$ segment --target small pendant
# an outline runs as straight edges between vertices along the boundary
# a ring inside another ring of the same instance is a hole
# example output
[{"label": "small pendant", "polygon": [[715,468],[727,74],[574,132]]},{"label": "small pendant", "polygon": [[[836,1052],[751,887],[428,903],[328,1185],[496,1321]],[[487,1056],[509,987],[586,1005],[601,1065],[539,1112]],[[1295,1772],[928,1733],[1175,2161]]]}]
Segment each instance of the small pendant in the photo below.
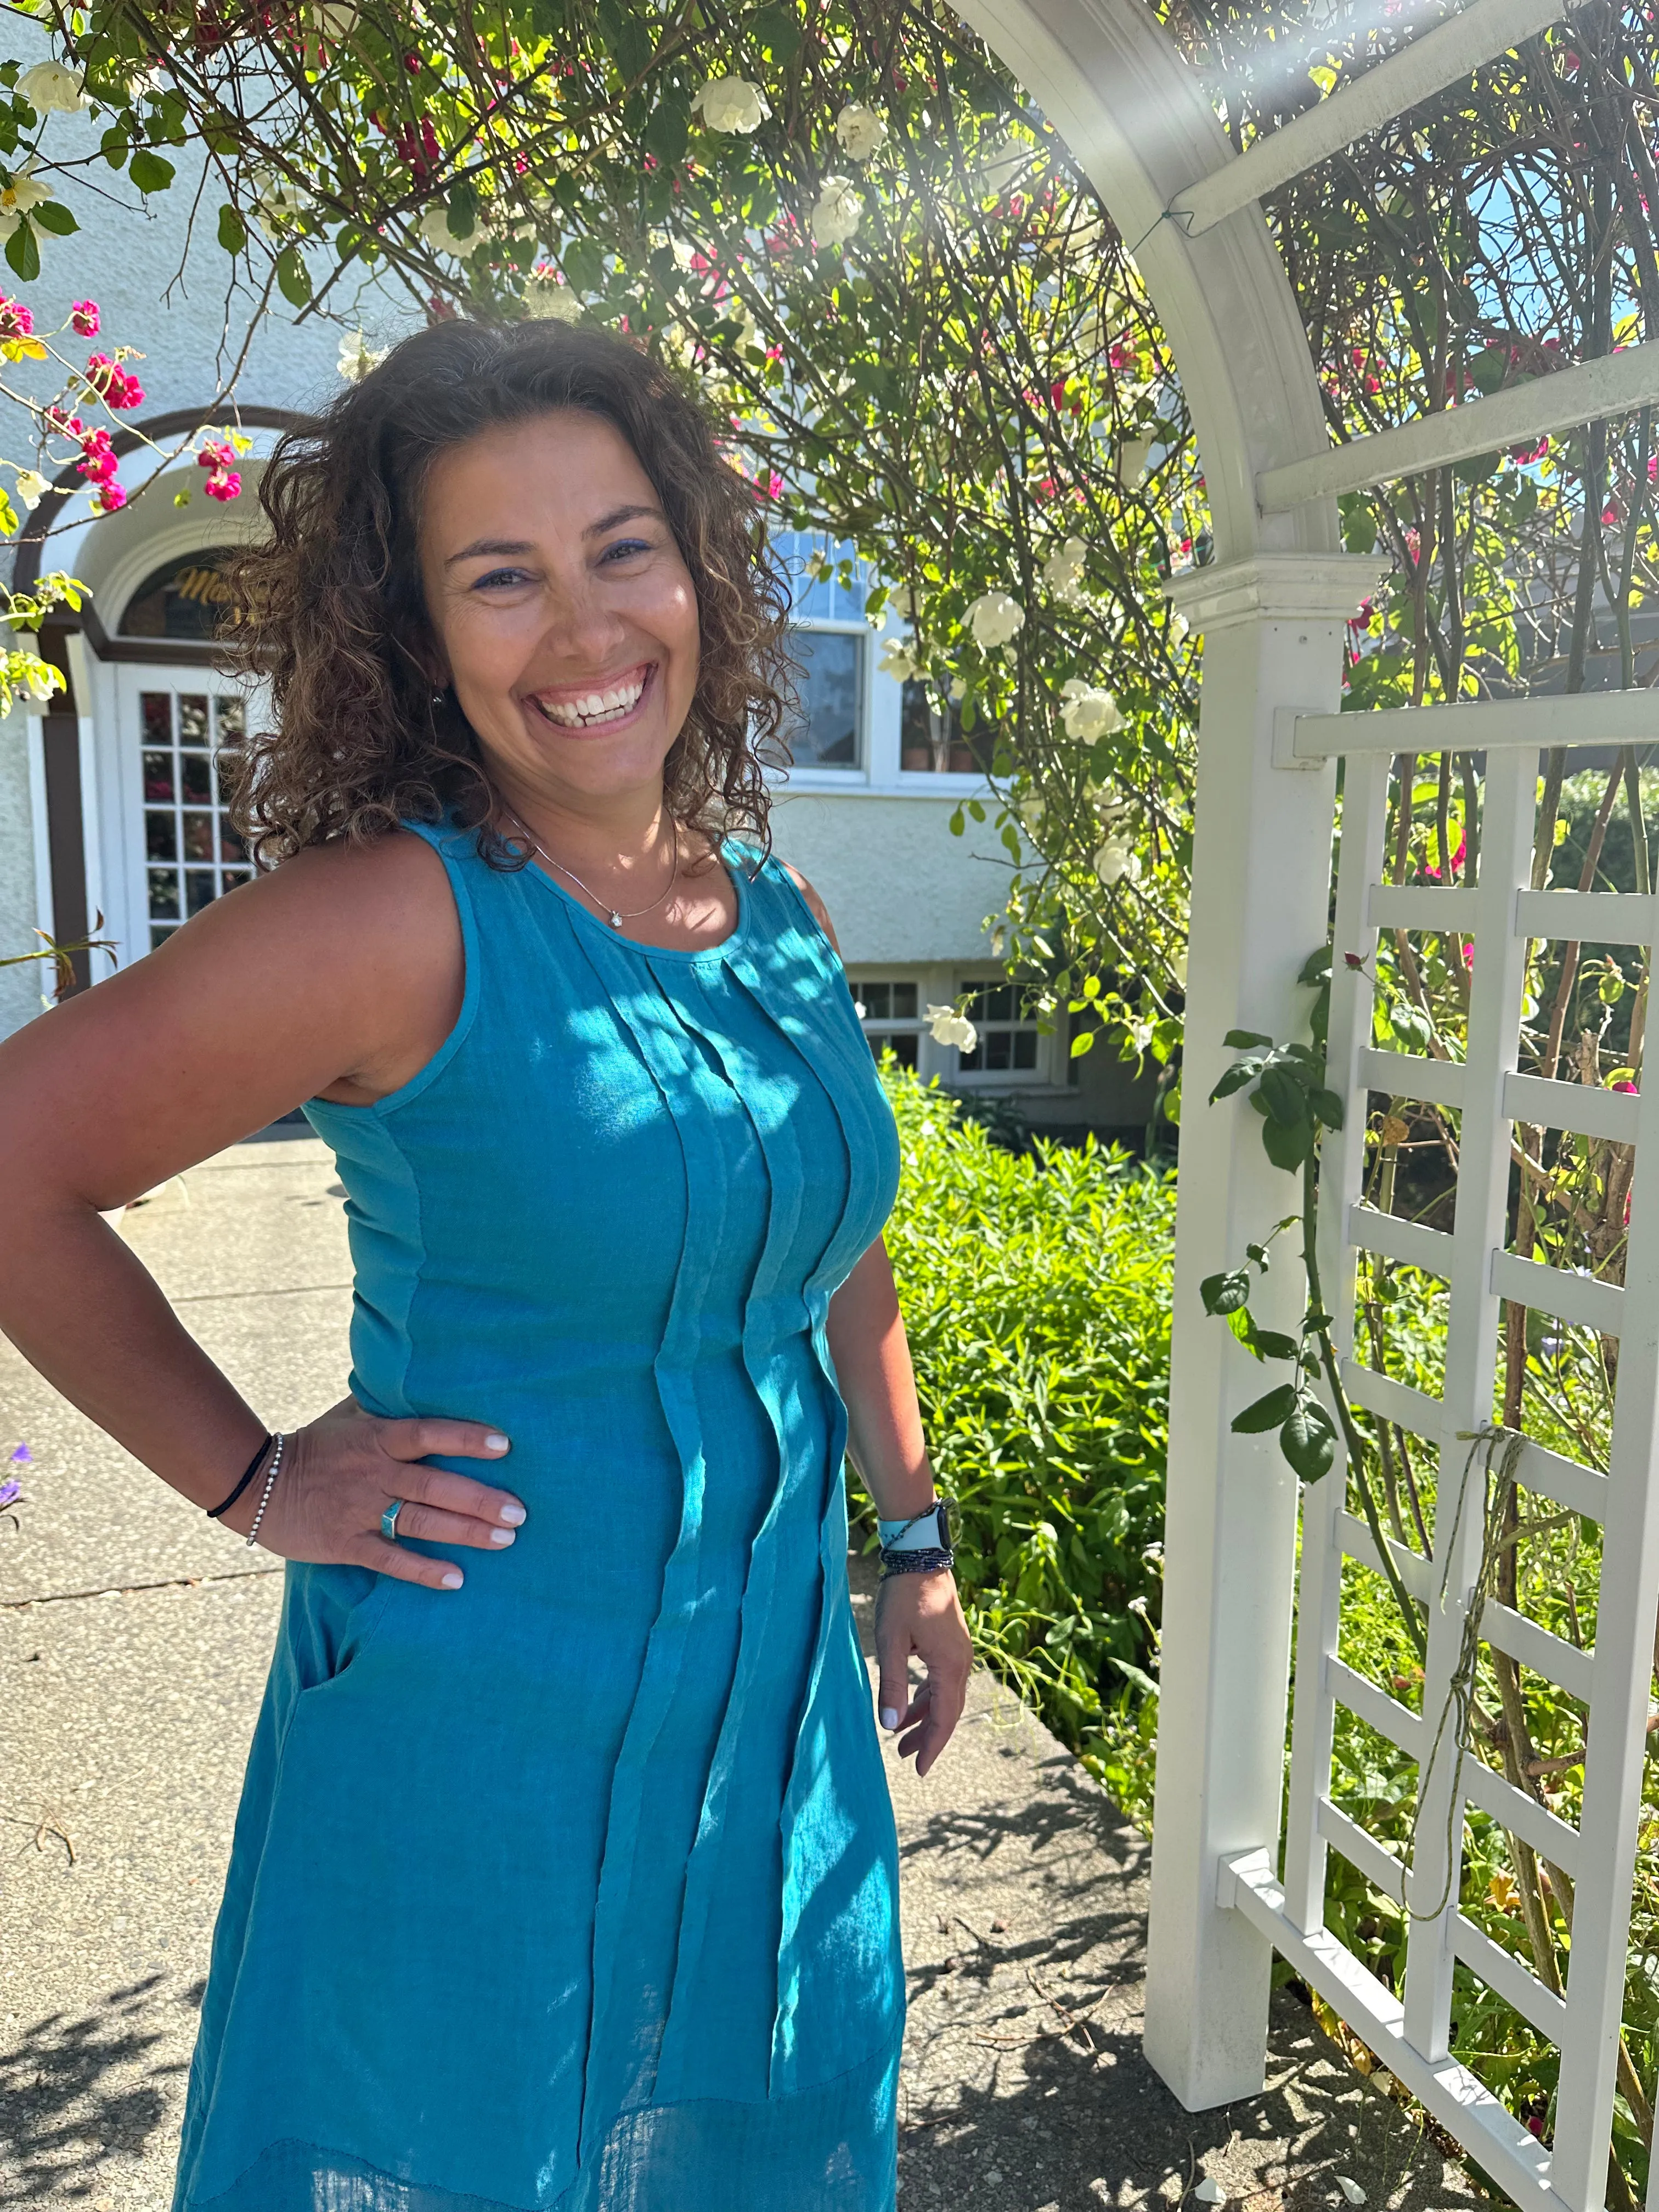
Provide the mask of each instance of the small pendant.
[{"label": "small pendant", "polygon": [[614,929],[620,931],[623,925],[623,917],[619,911],[611,910],[609,915],[610,926]]}]

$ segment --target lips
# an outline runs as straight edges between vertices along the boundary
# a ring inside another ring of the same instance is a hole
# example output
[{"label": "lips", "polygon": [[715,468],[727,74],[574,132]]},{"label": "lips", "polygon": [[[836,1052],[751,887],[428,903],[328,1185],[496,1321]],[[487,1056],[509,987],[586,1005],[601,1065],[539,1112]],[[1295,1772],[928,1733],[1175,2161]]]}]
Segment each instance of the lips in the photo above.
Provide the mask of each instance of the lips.
[{"label": "lips", "polygon": [[637,708],[650,679],[653,664],[646,664],[607,684],[584,692],[571,691],[560,696],[547,694],[530,694],[529,702],[547,721],[562,729],[598,729],[625,720]]}]

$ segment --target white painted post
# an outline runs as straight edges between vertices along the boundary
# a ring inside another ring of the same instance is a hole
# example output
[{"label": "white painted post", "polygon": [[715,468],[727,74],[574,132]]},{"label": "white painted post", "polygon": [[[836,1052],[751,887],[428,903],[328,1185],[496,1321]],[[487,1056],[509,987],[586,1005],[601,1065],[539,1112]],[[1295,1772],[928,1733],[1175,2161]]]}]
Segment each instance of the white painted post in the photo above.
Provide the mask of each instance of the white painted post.
[{"label": "white painted post", "polygon": [[[1330,767],[1273,768],[1276,711],[1331,712],[1339,705],[1343,627],[1379,574],[1371,559],[1264,554],[1183,578],[1171,596],[1206,641],[1200,726],[1176,1266],[1159,1736],[1145,2041],[1150,2062],[1188,2110],[1256,2093],[1262,2085],[1271,1946],[1241,1915],[1217,1906],[1217,1874],[1224,1856],[1279,1842],[1297,1486],[1273,1437],[1233,1436],[1231,1417],[1273,1380],[1200,1304],[1200,1279],[1243,1260],[1245,1245],[1300,1206],[1299,1180],[1272,1169],[1261,1149],[1257,1115],[1240,1100],[1209,1108],[1206,1096],[1231,1056],[1221,1041],[1235,1027],[1284,1037],[1303,1032],[1310,1000],[1294,981],[1304,960],[1326,939],[1334,775]],[[1257,1310],[1280,1327],[1299,1319],[1302,1282],[1291,1231]]]},{"label": "white painted post", "polygon": [[[1339,1359],[1352,1353],[1355,1260],[1346,1236],[1347,1207],[1359,1197],[1364,1171],[1367,1094],[1359,1057],[1372,1040],[1374,988],[1371,969],[1348,969],[1344,957],[1352,952],[1370,963],[1377,934],[1366,921],[1367,891],[1380,863],[1386,823],[1390,761],[1380,754],[1349,763],[1345,781],[1340,869],[1335,915],[1326,1083],[1346,1103],[1345,1127],[1325,1135],[1322,1148],[1318,1259],[1322,1288]],[[1322,1928],[1327,1852],[1319,1826],[1319,1804],[1329,1791],[1335,1708],[1326,1679],[1326,1660],[1337,1648],[1342,1561],[1335,1520],[1346,1500],[1346,1449],[1340,1445],[1329,1474],[1302,1493],[1302,1543],[1291,1767],[1284,1866],[1285,1909],[1297,1928],[1306,1933]]]}]

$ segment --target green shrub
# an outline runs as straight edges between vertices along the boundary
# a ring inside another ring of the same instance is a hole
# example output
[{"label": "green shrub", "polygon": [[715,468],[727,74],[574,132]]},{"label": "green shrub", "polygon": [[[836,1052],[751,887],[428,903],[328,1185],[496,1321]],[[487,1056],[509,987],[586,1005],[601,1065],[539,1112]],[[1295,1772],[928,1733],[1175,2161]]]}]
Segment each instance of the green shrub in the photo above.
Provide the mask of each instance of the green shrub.
[{"label": "green shrub", "polygon": [[957,1575],[980,1656],[1033,1704],[1135,1818],[1149,1816],[1153,1691],[1165,1478],[1175,1182],[1121,1152],[1037,1141],[1030,1153],[1011,1153],[946,1097],[889,1062],[884,1071],[900,1129],[904,1180],[888,1233],[938,1482],[962,1507]]}]

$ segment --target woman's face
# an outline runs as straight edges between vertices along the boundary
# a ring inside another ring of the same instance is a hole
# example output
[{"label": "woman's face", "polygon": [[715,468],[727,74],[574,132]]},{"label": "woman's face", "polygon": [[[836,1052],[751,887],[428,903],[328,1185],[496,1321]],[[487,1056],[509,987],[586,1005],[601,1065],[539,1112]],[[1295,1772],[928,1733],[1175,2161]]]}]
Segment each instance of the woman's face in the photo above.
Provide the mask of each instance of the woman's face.
[{"label": "woman's face", "polygon": [[663,761],[688,715],[698,681],[699,629],[694,586],[649,479],[627,440],[605,419],[563,409],[483,433],[441,455],[428,477],[418,540],[425,599],[434,636],[460,706],[507,795],[538,796],[582,810],[629,794],[659,792]]}]

